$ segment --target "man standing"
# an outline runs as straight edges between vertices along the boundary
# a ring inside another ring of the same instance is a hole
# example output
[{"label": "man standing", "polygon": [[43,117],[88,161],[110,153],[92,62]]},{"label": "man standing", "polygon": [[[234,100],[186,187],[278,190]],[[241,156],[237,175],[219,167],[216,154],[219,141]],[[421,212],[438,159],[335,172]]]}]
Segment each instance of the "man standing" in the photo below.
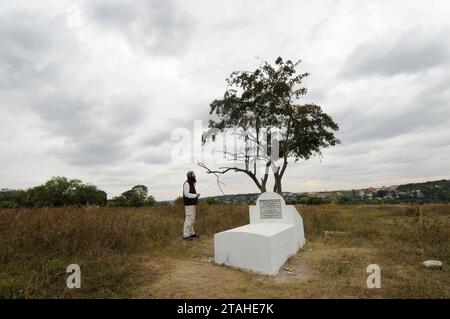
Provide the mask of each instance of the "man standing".
[{"label": "man standing", "polygon": [[196,192],[195,186],[196,182],[196,177],[194,171],[189,171],[187,174],[187,180],[183,186],[183,197],[185,208],[185,219],[183,233],[183,240],[193,240],[193,238],[197,238],[199,236],[195,232],[194,227],[196,211],[196,206],[198,202],[198,197],[201,195]]}]

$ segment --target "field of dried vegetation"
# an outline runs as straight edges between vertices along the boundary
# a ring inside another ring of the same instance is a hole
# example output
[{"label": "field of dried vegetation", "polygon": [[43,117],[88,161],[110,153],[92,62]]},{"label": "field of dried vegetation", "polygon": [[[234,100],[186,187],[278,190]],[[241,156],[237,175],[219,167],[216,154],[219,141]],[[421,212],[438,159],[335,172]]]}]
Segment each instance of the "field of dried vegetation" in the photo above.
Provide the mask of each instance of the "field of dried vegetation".
[{"label": "field of dried vegetation", "polygon": [[[198,207],[197,231],[201,238],[191,242],[182,241],[181,237],[184,215],[182,206],[163,206],[148,208],[63,208],[41,209],[0,209],[0,298],[450,298],[450,205],[421,205],[422,217],[418,213],[418,207],[402,205],[390,206],[339,206],[333,205],[297,206],[304,220],[307,245],[296,255],[291,257],[277,276],[266,276],[213,264],[213,233],[249,223],[247,205],[202,205]],[[81,289],[67,289],[66,284],[66,266],[74,263],[81,266]],[[381,268],[381,289],[366,289],[366,266],[377,263]],[[442,269],[427,269],[420,264],[427,259],[440,259],[444,264]]]}]

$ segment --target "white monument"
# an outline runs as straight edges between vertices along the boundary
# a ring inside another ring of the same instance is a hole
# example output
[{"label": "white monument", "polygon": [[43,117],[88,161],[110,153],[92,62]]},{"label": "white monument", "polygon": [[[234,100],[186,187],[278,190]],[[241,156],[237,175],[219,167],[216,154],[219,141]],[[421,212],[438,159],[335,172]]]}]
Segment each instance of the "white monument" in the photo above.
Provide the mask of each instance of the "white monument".
[{"label": "white monument", "polygon": [[286,205],[283,197],[276,193],[272,193],[266,192],[261,194],[258,198],[255,206],[250,206],[250,224],[218,233],[214,234],[214,242],[215,262],[219,264],[223,264],[234,267],[246,269],[269,275],[276,275],[281,267],[289,257],[295,254],[305,243],[303,220],[293,205]]}]

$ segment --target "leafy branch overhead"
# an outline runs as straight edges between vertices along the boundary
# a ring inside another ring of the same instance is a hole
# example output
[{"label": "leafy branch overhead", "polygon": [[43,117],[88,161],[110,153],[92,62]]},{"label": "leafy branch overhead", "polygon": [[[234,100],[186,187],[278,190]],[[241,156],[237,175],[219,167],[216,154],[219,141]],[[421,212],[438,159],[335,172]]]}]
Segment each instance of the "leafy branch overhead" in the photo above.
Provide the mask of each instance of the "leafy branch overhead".
[{"label": "leafy branch overhead", "polygon": [[[235,71],[226,79],[227,87],[222,99],[214,100],[210,105],[210,112],[217,120],[209,120],[209,128],[222,131],[226,129],[233,129],[242,133],[238,135],[245,145],[244,151],[240,152],[223,150],[224,154],[241,163],[240,167],[236,166],[222,167],[218,170],[211,170],[203,163],[199,164],[209,172],[219,176],[230,171],[245,173],[253,180],[261,192],[265,192],[270,171],[274,177],[274,191],[281,193],[282,189],[281,182],[287,167],[289,159],[300,160],[306,160],[315,155],[321,155],[321,150],[340,143],[333,133],[339,128],[337,123],[316,104],[301,104],[301,98],[307,94],[307,89],[302,86],[302,81],[310,74],[296,72],[302,60],[294,62],[290,60],[285,61],[279,56],[274,65],[264,62],[254,71]],[[259,177],[257,168],[261,163],[265,169]],[[277,153],[275,155],[274,143],[276,137]],[[206,142],[207,138],[202,141]]]}]

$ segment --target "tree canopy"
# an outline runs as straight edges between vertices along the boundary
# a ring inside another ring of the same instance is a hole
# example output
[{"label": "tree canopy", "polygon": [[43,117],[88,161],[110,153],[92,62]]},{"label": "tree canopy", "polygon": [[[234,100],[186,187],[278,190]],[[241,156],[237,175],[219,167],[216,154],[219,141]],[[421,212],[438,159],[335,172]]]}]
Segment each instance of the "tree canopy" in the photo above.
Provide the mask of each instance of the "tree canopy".
[{"label": "tree canopy", "polygon": [[57,176],[52,178],[43,184],[24,190],[0,189],[0,208],[37,207],[35,208],[50,207],[75,206],[104,206],[106,205],[122,207],[130,207],[151,206],[156,203],[154,197],[148,194],[148,188],[144,185],[137,185],[126,191],[111,200],[107,200],[107,193],[97,188],[96,186],[84,183],[80,180]]},{"label": "tree canopy", "polygon": [[57,207],[74,205],[79,206],[95,205],[102,206],[107,204],[107,194],[93,185],[85,184],[81,181],[77,179],[70,179],[58,176],[52,178],[45,183],[41,185],[24,190],[16,190],[2,189],[0,192],[0,206],[5,208],[28,207]]},{"label": "tree canopy", "polygon": [[153,196],[148,196],[148,190],[147,186],[143,185],[137,185],[126,191],[119,196],[113,198],[110,203],[112,207],[113,206],[136,207],[147,206],[145,205],[153,206],[156,202]]},{"label": "tree canopy", "polygon": [[[270,170],[274,178],[274,192],[282,193],[282,186],[281,182],[287,167],[289,159],[300,160],[306,160],[315,155],[321,155],[322,149],[341,143],[333,133],[339,129],[338,124],[316,104],[300,104],[301,97],[307,94],[307,89],[302,85],[302,81],[309,73],[298,73],[297,69],[302,60],[294,62],[290,60],[285,61],[279,56],[274,65],[264,62],[254,71],[234,71],[226,80],[227,88],[222,98],[214,100],[210,105],[210,114],[217,118],[209,120],[209,128],[222,131],[229,129],[234,129],[241,132],[240,137],[245,145],[243,152],[230,152],[225,149],[224,153],[239,162],[235,165],[221,167],[217,170],[210,169],[205,163],[198,163],[209,172],[217,176],[232,171],[244,173],[253,180],[261,192],[265,192]],[[263,175],[258,177],[258,165],[261,161],[265,167]],[[212,135],[213,142],[216,135]],[[204,144],[208,140],[203,138]]]}]

